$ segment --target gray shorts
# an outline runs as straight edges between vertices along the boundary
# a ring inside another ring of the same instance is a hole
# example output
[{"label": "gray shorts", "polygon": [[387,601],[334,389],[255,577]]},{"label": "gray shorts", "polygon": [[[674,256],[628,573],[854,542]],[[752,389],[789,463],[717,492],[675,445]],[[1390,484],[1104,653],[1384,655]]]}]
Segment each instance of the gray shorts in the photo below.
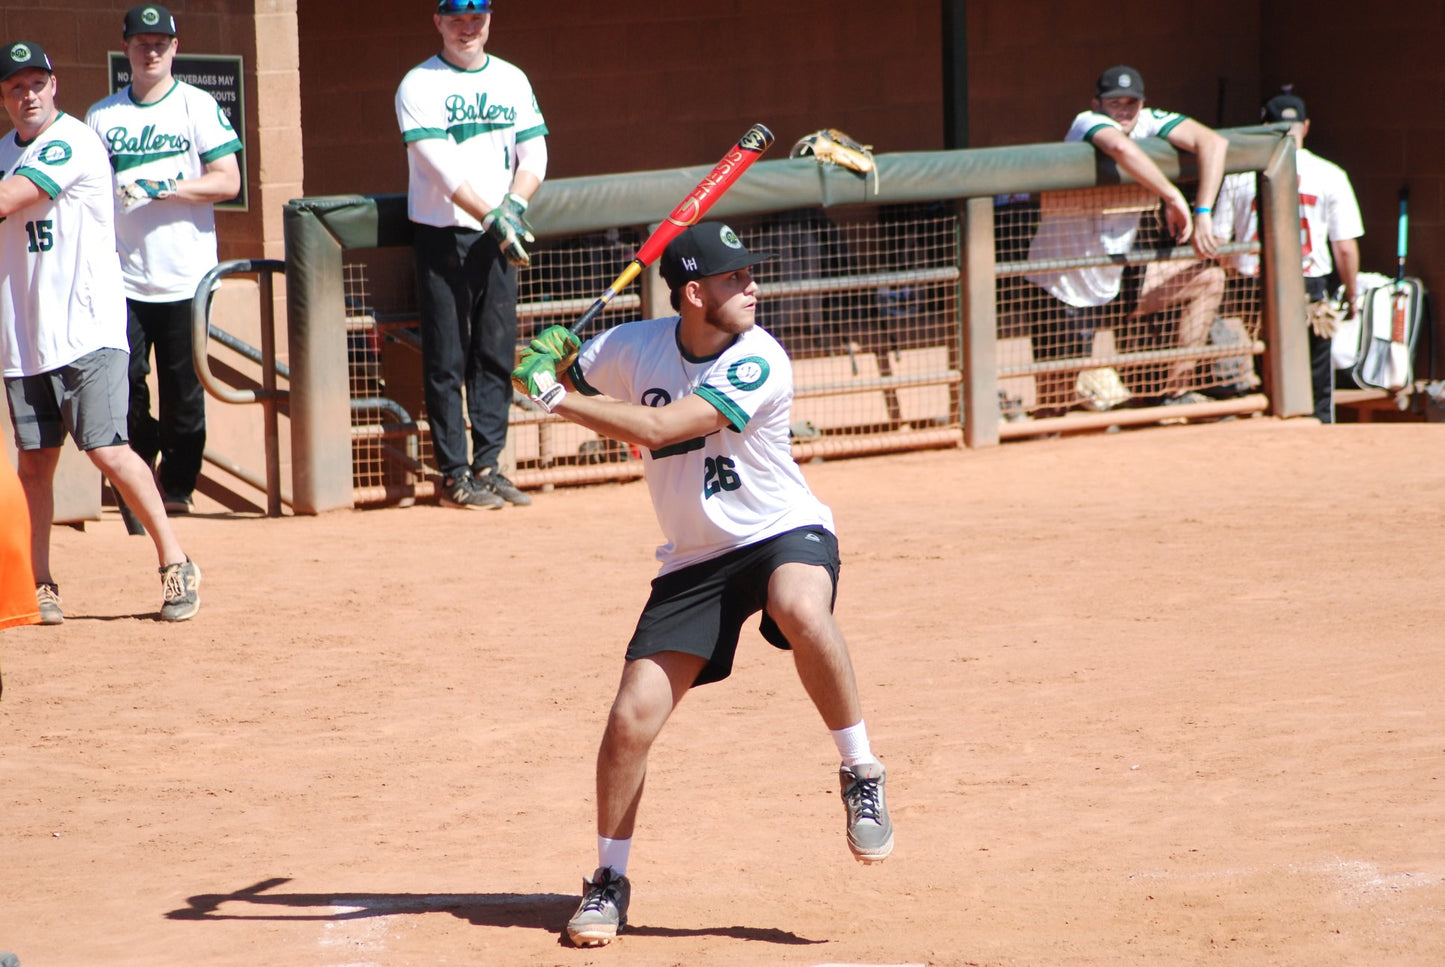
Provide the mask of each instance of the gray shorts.
[{"label": "gray shorts", "polygon": [[35,450],[61,447],[68,432],[82,452],[128,443],[127,421],[129,400],[128,353],[124,350],[105,348],[88,353],[70,364],[39,375],[8,378],[4,380],[17,447],[21,450]]}]

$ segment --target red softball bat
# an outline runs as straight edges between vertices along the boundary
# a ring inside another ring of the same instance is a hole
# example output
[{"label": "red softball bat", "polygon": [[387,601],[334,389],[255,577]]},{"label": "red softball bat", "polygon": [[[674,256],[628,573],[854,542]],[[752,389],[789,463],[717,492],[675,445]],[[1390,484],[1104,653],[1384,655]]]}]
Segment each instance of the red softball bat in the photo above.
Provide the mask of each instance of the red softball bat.
[{"label": "red softball bat", "polygon": [[668,244],[684,230],[699,221],[716,202],[773,143],[774,135],[765,125],[755,123],[676,207],[642,245],[627,266],[602,294],[579,318],[571,328],[577,334],[603,311],[611,300],[661,254]]}]

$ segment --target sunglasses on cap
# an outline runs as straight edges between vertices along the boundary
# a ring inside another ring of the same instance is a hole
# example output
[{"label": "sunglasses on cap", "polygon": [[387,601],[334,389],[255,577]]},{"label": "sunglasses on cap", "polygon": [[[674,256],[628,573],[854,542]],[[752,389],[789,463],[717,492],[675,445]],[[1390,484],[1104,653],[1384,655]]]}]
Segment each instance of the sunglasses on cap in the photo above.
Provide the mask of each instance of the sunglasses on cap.
[{"label": "sunglasses on cap", "polygon": [[438,0],[437,14],[444,15],[481,14],[491,12],[492,5],[491,0]]}]

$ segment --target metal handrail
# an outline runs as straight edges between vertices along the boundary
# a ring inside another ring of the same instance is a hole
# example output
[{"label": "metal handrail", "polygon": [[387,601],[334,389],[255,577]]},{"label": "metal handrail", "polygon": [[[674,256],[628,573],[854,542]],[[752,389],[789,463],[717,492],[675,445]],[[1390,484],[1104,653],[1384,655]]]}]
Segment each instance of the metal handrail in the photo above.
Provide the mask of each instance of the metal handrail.
[{"label": "metal handrail", "polygon": [[[260,259],[256,260],[232,260],[220,263],[203,276],[192,299],[192,337],[193,363],[199,379],[206,391],[227,403],[240,404],[260,403],[263,408],[266,475],[267,516],[281,517],[283,500],[280,473],[278,402],[289,397],[289,392],[277,389],[276,349],[274,317],[273,274],[285,272],[285,262],[278,260]],[[238,389],[225,385],[210,370],[208,346],[211,330],[209,319],[212,293],[222,277],[256,272],[259,281],[261,310],[261,390]]]}]

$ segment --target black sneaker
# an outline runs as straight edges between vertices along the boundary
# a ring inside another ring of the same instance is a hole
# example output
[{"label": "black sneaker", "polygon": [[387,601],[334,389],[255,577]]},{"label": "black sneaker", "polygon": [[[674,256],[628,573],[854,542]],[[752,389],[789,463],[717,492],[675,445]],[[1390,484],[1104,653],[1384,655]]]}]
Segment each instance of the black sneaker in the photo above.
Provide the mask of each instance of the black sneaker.
[{"label": "black sneaker", "polygon": [[507,503],[500,495],[480,485],[469,470],[464,470],[457,476],[444,478],[439,491],[439,505],[467,509],[499,509]]},{"label": "black sneaker", "polygon": [[163,505],[168,516],[188,515],[193,511],[194,507],[193,497],[189,494],[163,494]]},{"label": "black sneaker", "polygon": [[592,880],[584,880],[582,900],[576,912],[567,925],[568,938],[576,945],[582,947],[605,945],[614,940],[627,922],[627,911],[630,900],[630,883],[627,877],[616,873],[610,868],[598,868]]},{"label": "black sneaker", "polygon": [[478,488],[486,490],[512,504],[519,506],[526,506],[532,503],[531,497],[519,489],[507,478],[494,468],[487,468],[474,472],[474,479]]}]

